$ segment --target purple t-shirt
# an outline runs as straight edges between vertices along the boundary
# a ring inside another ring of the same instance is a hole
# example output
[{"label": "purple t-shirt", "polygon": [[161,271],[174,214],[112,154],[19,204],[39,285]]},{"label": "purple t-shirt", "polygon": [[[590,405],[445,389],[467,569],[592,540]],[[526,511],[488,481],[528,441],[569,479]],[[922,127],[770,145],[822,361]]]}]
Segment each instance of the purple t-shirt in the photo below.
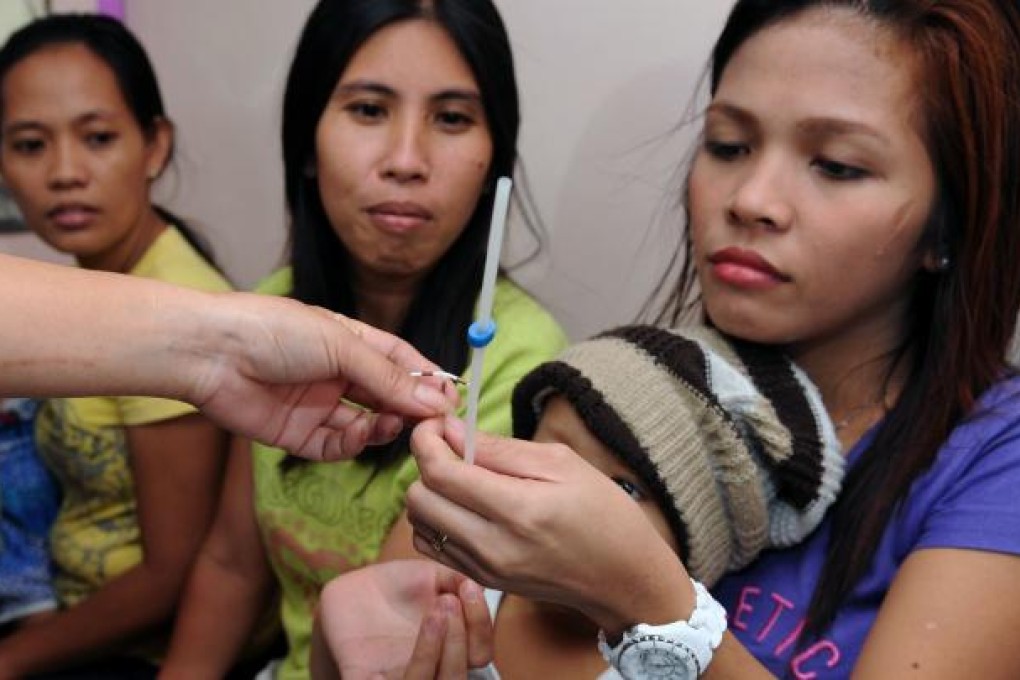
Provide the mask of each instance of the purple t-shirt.
[{"label": "purple t-shirt", "polygon": [[[848,678],[899,566],[914,551],[927,548],[958,548],[1020,554],[1020,505],[1015,501],[1020,484],[1020,378],[1013,378],[995,387],[981,400],[982,410],[972,419],[956,428],[940,451],[931,469],[918,479],[884,533],[872,563],[824,636],[799,649],[796,639],[821,570],[831,527],[828,517],[804,543],[789,549],[765,553],[747,569],[723,578],[713,593],[728,611],[730,631],[777,676],[801,679]],[[852,467],[871,438],[866,436],[849,454],[847,463]]]}]

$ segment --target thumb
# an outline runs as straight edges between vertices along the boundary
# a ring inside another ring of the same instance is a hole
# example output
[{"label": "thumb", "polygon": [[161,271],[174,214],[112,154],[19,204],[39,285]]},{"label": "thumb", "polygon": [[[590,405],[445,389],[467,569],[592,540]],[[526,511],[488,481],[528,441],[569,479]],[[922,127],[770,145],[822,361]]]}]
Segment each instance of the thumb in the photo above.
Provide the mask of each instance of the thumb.
[{"label": "thumb", "polygon": [[[555,478],[550,473],[551,463],[559,457],[565,456],[576,457],[577,454],[567,447],[559,444],[538,443],[478,432],[475,437],[476,447],[475,464],[490,471],[513,477],[538,480],[551,480]],[[449,416],[443,420],[444,427],[443,436],[451,451],[462,457],[465,448],[466,428],[462,420]]]},{"label": "thumb", "polygon": [[432,363],[427,360],[409,344],[393,335],[359,322],[335,315],[339,323],[333,324],[328,338],[336,364],[336,374],[351,384],[353,392],[350,396],[360,403],[376,410],[410,417],[423,418],[448,413],[454,406],[453,398],[444,391],[443,385],[411,377],[408,371],[434,367]]}]

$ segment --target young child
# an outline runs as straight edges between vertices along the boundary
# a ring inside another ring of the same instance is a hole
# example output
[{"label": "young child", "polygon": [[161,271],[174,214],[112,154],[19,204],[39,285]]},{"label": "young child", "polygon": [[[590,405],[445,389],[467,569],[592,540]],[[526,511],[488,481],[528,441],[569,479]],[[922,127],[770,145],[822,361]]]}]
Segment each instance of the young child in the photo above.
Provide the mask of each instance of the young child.
[{"label": "young child", "polygon": [[[582,440],[603,450],[628,469],[642,497],[662,514],[693,577],[710,587],[724,572],[744,567],[765,548],[794,545],[814,529],[838,492],[844,468],[838,440],[816,389],[796,366],[775,350],[729,341],[710,329],[684,329],[681,333],[649,326],[631,326],[613,330],[571,347],[556,361],[544,364],[521,380],[514,393],[514,433],[518,439],[555,440],[561,421],[580,421],[587,434]],[[574,450],[587,457],[586,446]]]},{"label": "young child", "polygon": [[[836,497],[842,481],[844,462],[834,427],[827,416],[818,391],[795,365],[777,350],[728,340],[709,328],[669,330],[646,326],[627,326],[569,347],[557,360],[540,365],[518,383],[513,396],[514,435],[518,438],[566,445],[612,479],[641,506],[696,580],[710,588],[724,573],[748,565],[766,548],[794,545],[812,532]],[[576,611],[488,589],[484,595],[494,622],[495,662],[470,674],[474,678],[620,678],[597,651],[597,627]],[[322,617],[330,618],[331,608],[346,599],[341,576],[322,597]],[[335,645],[348,631],[331,624],[327,636],[334,653],[342,646],[360,656],[370,645]],[[371,660],[339,658],[342,667],[368,668]],[[353,574],[348,584],[362,596],[373,591]],[[371,636],[362,619],[356,635]]]},{"label": "young child", "polygon": [[6,634],[27,617],[57,608],[57,601],[52,581],[53,576],[47,543],[48,533],[59,507],[59,490],[54,479],[38,456],[34,441],[34,423],[38,402],[32,399],[18,398],[0,399],[0,636]]}]

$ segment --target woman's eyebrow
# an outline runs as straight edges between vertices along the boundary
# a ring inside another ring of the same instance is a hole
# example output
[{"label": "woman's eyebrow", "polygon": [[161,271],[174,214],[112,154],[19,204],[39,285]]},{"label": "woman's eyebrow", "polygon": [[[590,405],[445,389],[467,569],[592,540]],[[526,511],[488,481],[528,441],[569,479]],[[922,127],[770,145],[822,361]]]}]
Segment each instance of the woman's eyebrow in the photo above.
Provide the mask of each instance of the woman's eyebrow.
[{"label": "woman's eyebrow", "polygon": [[[842,135],[862,135],[871,137],[887,146],[890,142],[889,138],[876,128],[865,123],[836,116],[819,116],[806,119],[797,123],[797,129],[812,136],[827,137]],[[717,101],[709,105],[706,110],[706,115],[714,115],[727,117],[742,125],[755,127],[758,123],[758,119],[749,111],[731,103]]]},{"label": "woman's eyebrow", "polygon": [[[8,134],[29,131],[41,131],[50,128],[47,124],[41,121],[32,119],[16,119],[3,126],[4,132]],[[110,112],[99,109],[83,112],[73,119],[73,125],[82,125],[94,122],[115,119],[116,115]]]},{"label": "woman's eyebrow", "polygon": [[860,122],[836,117],[819,117],[809,119],[798,123],[798,129],[810,134],[821,137],[826,137],[842,135],[862,135],[871,137],[885,145],[890,143],[889,138],[876,128]]},{"label": "woman's eyebrow", "polygon": [[29,131],[42,131],[47,127],[38,121],[28,120],[16,120],[3,125],[3,134],[11,134]]},{"label": "woman's eyebrow", "polygon": [[711,115],[721,115],[732,119],[741,124],[752,126],[757,124],[757,119],[752,113],[736,105],[727,102],[715,101],[710,104],[706,109],[706,116]]},{"label": "woman's eyebrow", "polygon": [[362,80],[357,80],[347,83],[340,84],[336,89],[335,95],[347,95],[359,93],[369,93],[389,97],[396,97],[397,93],[395,89],[387,85],[376,81]]},{"label": "woman's eyebrow", "polygon": [[482,100],[480,95],[477,91],[465,89],[451,89],[441,91],[431,96],[430,99],[437,102],[450,101],[466,101],[476,104],[481,104]]},{"label": "woman's eyebrow", "polygon": [[[335,96],[347,96],[359,93],[368,93],[390,98],[399,98],[400,94],[396,89],[381,82],[369,80],[357,80],[340,84],[336,89]],[[430,100],[437,102],[452,101],[465,101],[477,104],[482,104],[481,94],[473,89],[456,87],[441,90],[429,96]]]}]

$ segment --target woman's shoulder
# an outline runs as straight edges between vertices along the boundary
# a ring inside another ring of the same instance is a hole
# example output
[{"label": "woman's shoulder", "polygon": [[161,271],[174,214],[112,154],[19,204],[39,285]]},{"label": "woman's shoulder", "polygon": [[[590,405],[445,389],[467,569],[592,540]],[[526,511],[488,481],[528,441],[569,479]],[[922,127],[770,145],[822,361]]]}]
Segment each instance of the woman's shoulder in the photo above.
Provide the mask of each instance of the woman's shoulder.
[{"label": "woman's shoulder", "polygon": [[983,448],[992,446],[1006,437],[1020,448],[1020,375],[1012,373],[988,388],[980,397],[972,413],[955,428],[947,444],[951,444],[955,441],[959,444],[981,445]]},{"label": "woman's shoulder", "polygon": [[1020,485],[1020,379],[1011,377],[1001,381],[985,392],[973,413],[957,425],[939,451],[933,464],[914,484],[900,515],[908,525],[916,525],[919,532],[913,546],[917,548],[934,547],[986,550],[1020,555],[1020,536],[1015,529],[1020,521],[1020,507],[1015,503],[1016,490]]},{"label": "woman's shoulder", "polygon": [[293,289],[293,273],[292,268],[288,265],[279,268],[260,280],[253,290],[257,293],[268,295],[285,296],[290,295]]},{"label": "woman's shoulder", "polygon": [[[1005,404],[1017,405],[1017,400],[1020,400],[1020,371],[1011,368],[1009,373],[986,390],[979,399],[979,406],[984,407],[994,407]],[[1012,413],[1020,419],[1020,409],[1014,409]]]},{"label": "woman's shoulder", "polygon": [[982,394],[972,412],[954,428],[938,454],[937,465],[957,480],[964,479],[968,470],[985,470],[985,476],[993,469],[995,475],[1012,476],[1020,485],[1020,376],[1011,375],[994,384]]},{"label": "woman's shoulder", "polygon": [[503,327],[497,332],[508,331],[506,335],[512,335],[526,340],[531,343],[540,342],[554,347],[557,352],[567,345],[567,337],[561,326],[547,309],[531,295],[507,277],[500,277],[497,282],[493,302],[493,319]]},{"label": "woman's shoulder", "polygon": [[148,249],[130,273],[135,276],[154,279],[186,287],[214,292],[224,292],[234,289],[223,275],[194,249],[176,228],[171,227],[164,230]]}]

